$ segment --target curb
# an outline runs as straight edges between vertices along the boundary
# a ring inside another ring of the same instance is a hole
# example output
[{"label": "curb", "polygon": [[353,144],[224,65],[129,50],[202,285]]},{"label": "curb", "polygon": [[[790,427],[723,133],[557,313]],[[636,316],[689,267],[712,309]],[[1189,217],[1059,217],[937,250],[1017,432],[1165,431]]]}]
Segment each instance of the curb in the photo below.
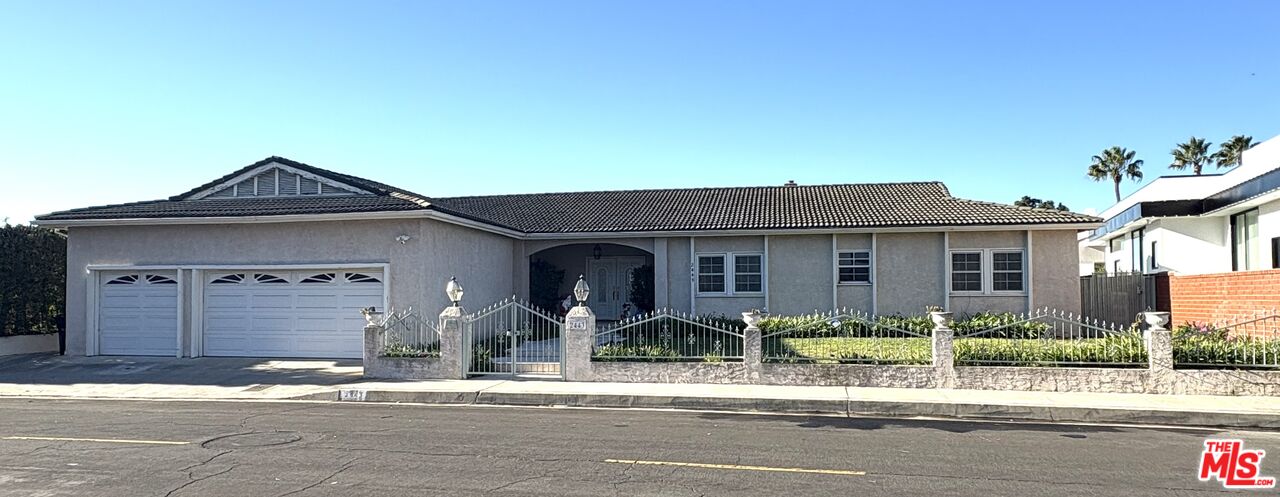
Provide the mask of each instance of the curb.
[{"label": "curb", "polygon": [[420,404],[551,407],[635,408],[794,414],[836,415],[849,417],[934,418],[969,420],[1040,422],[1057,422],[1235,428],[1280,430],[1280,415],[1265,413],[1219,412],[1034,405],[1009,405],[828,399],[799,399],[600,394],[491,392],[479,391],[388,391],[348,389],[296,397],[291,400],[319,400],[349,402],[416,403]]}]

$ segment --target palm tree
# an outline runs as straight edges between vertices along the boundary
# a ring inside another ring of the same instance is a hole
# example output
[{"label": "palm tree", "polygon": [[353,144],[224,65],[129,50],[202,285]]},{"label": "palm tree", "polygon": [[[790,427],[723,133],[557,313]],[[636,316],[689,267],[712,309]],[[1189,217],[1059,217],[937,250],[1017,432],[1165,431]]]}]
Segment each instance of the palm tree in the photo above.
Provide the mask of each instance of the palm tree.
[{"label": "palm tree", "polygon": [[1232,167],[1239,166],[1242,162],[1243,152],[1251,148],[1256,145],[1251,136],[1237,135],[1227,141],[1221,144],[1218,152],[1214,153],[1212,157],[1216,162],[1217,168]]},{"label": "palm tree", "polygon": [[1204,166],[1212,162],[1209,150],[1211,143],[1199,138],[1192,136],[1188,142],[1178,144],[1171,152],[1174,161],[1168,166],[1172,169],[1182,170],[1190,167],[1195,175],[1200,175]]},{"label": "palm tree", "polygon": [[1141,170],[1143,160],[1135,160],[1135,152],[1117,146],[1113,146],[1092,157],[1093,162],[1088,168],[1087,174],[1098,182],[1107,179],[1113,180],[1116,202],[1120,202],[1120,183],[1126,176],[1135,181],[1140,181],[1143,177]]}]

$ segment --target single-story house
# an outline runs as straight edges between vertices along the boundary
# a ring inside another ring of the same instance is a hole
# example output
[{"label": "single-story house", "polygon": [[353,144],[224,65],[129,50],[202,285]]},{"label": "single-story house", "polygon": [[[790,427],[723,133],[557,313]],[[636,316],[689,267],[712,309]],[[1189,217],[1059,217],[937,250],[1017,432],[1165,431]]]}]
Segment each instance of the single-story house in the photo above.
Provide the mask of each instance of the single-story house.
[{"label": "single-story house", "polygon": [[464,305],[474,309],[514,296],[555,308],[582,273],[593,288],[590,304],[603,321],[646,306],[730,317],[754,308],[787,314],[842,309],[877,314],[921,314],[925,306],[940,305],[958,313],[1051,307],[1073,312],[1079,309],[1077,233],[1101,225],[1093,216],[954,198],[940,182],[603,191],[438,198],[272,156],[169,199],[68,210],[37,217],[38,224],[65,231],[68,238],[68,353],[178,356],[361,357],[361,307],[417,308],[433,315],[448,304],[444,284],[454,276],[465,286]]}]

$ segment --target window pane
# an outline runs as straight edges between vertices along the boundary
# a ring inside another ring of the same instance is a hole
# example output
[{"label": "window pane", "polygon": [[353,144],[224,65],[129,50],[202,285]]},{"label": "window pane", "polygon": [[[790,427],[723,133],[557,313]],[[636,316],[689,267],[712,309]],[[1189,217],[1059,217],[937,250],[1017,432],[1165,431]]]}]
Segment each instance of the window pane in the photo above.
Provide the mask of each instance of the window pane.
[{"label": "window pane", "polygon": [[722,293],[725,291],[723,275],[699,275],[699,284],[698,291],[706,293]]},{"label": "window pane", "polygon": [[761,273],[761,256],[755,255],[743,256],[745,255],[735,256],[735,273]]},{"label": "window pane", "polygon": [[954,273],[952,281],[952,291],[981,291],[981,277],[980,273]]},{"label": "window pane", "polygon": [[762,282],[761,275],[757,274],[735,274],[735,292],[758,292],[762,291]]},{"label": "window pane", "polygon": [[724,274],[724,256],[699,256],[699,273],[705,273]]}]

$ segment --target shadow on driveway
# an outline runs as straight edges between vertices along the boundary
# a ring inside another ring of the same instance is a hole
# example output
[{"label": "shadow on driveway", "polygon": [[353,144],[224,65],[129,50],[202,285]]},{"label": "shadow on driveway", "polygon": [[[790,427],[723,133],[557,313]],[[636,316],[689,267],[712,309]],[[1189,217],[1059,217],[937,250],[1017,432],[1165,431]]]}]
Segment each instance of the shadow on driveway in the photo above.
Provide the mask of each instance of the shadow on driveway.
[{"label": "shadow on driveway", "polygon": [[102,384],[137,384],[239,386],[264,385],[337,385],[361,381],[362,361],[357,359],[289,359],[237,358],[187,358],[98,356],[92,357],[76,357],[52,355],[25,355],[0,358],[0,383],[43,385]]}]

